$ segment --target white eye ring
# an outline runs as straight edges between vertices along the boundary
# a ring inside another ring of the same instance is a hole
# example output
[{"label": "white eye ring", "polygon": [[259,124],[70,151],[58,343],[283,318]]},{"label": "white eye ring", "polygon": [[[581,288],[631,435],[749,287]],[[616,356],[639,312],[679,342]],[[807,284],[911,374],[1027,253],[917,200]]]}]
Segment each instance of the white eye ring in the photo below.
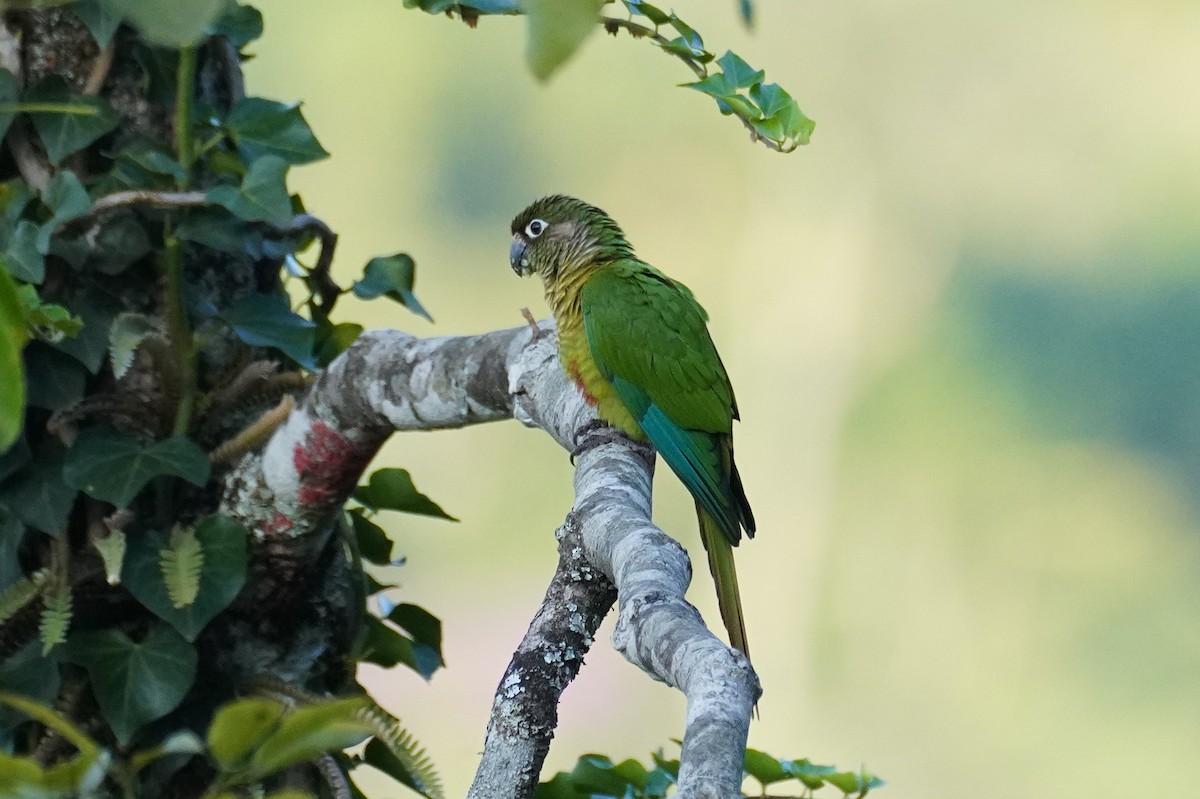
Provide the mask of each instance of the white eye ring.
[{"label": "white eye ring", "polygon": [[527,226],[525,230],[526,235],[531,238],[538,238],[549,226],[543,219],[533,219]]}]

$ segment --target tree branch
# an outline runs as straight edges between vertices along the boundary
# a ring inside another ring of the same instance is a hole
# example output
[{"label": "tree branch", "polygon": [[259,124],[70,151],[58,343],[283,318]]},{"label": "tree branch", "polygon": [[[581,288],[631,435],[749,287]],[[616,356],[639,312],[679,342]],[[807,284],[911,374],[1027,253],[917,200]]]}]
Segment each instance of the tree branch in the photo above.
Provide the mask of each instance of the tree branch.
[{"label": "tree branch", "polygon": [[[576,435],[596,417],[558,365],[555,337],[523,327],[473,336],[420,339],[393,330],[364,334],[320,375],[301,402],[260,453],[247,455],[227,479],[222,511],[240,520],[258,541],[274,542],[276,554],[300,556],[324,542],[334,515],[352,491],[364,467],[393,430],[433,430],[510,418],[541,428],[568,450],[576,448]],[[683,798],[740,796],[743,754],[751,711],[761,689],[747,658],[722,644],[705,626],[698,612],[683,599],[692,571],[684,549],[650,522],[652,469],[638,445],[607,433],[578,457],[575,479],[576,500],[560,535],[578,537],[584,559],[616,585],[621,611],[612,644],[629,660],[653,678],[679,688],[689,699],[678,790]],[[553,725],[559,693],[579,667],[572,661],[548,672],[553,688],[515,703],[502,694],[513,687],[508,678],[529,679],[528,653],[557,651],[575,662],[603,615],[574,561],[574,547],[564,557],[542,605],[497,694],[483,760],[485,765],[501,764],[486,785],[477,778],[471,797],[526,796],[534,787]],[[586,619],[573,619],[569,605],[579,595],[587,604]]]}]

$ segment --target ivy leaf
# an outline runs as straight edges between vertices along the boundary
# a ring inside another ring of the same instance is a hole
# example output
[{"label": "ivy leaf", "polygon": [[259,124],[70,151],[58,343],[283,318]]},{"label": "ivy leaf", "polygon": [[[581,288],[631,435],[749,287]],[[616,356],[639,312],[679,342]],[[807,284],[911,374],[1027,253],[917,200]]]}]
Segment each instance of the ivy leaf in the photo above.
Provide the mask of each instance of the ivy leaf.
[{"label": "ivy leaf", "polygon": [[27,92],[23,103],[44,146],[51,164],[57,166],[68,156],[86,147],[117,126],[119,117],[107,101],[99,97],[71,94],[63,78],[55,75],[46,77]]},{"label": "ivy leaf", "polygon": [[[54,661],[43,656],[39,644],[31,642],[0,663],[0,691],[23,696],[49,706],[53,704],[57,696],[60,682],[59,671]],[[0,706],[0,739],[18,725],[28,720],[28,716],[7,706]]]},{"label": "ivy leaf", "polygon": [[372,473],[367,485],[358,487],[353,494],[353,498],[361,504],[373,510],[392,510],[446,519],[452,521],[459,520],[444,511],[439,505],[417,490],[408,471],[404,469],[394,468],[381,468]]},{"label": "ivy leaf", "polygon": [[44,343],[35,341],[28,346],[24,354],[27,389],[27,402],[29,406],[59,411],[76,403],[83,397],[86,378],[84,367],[72,357]]},{"label": "ivy leaf", "polygon": [[168,176],[178,183],[186,179],[188,173],[169,151],[164,147],[147,138],[137,138],[124,146],[116,155],[117,160],[130,163],[153,175]]},{"label": "ivy leaf", "polygon": [[364,615],[363,622],[367,632],[359,660],[373,663],[384,668],[390,668],[403,663],[427,680],[442,666],[441,656],[426,646],[418,646],[414,640],[406,636],[373,615]]},{"label": "ivy leaf", "polygon": [[442,649],[442,624],[440,619],[417,605],[406,603],[395,606],[387,615],[387,619],[412,635],[414,656],[418,663],[431,665],[426,680],[438,668],[445,665]]},{"label": "ivy leaf", "polygon": [[289,308],[286,300],[282,295],[252,294],[242,298],[220,316],[229,323],[238,337],[251,346],[275,347],[304,367],[310,369],[316,368],[313,353],[315,341],[315,323],[298,315]]},{"label": "ivy leaf", "polygon": [[91,208],[91,199],[76,175],[72,171],[64,169],[59,171],[50,182],[42,194],[42,202],[53,212],[50,220],[43,224],[39,231],[36,243],[38,252],[44,255],[50,252],[51,239],[58,227],[67,221],[84,215]]},{"label": "ivy leaf", "polygon": [[73,337],[58,343],[58,348],[76,358],[94,374],[98,372],[105,360],[108,351],[110,331],[114,319],[121,311],[121,305],[115,297],[96,287],[90,287],[81,294],[77,294],[71,298],[71,308],[83,322],[82,329]]},{"label": "ivy leaf", "polygon": [[3,262],[17,279],[30,283],[39,284],[43,281],[45,273],[44,264],[44,256],[38,252],[36,243],[38,232],[37,226],[32,221],[21,219],[16,225],[7,238]]},{"label": "ivy leaf", "polygon": [[566,61],[598,26],[601,8],[607,0],[526,0],[523,7],[528,19],[528,35],[526,53],[527,64],[536,78],[544,81]]},{"label": "ivy leaf", "polygon": [[349,512],[360,555],[370,562],[379,565],[390,565],[393,559],[392,554],[394,545],[382,528],[375,524],[364,516],[361,510],[356,509]]},{"label": "ivy leaf", "polygon": [[194,44],[203,36],[225,7],[225,0],[192,0],[182,3],[177,0],[106,0],[114,13],[119,12],[151,43],[177,48],[183,46]]},{"label": "ivy leaf", "polygon": [[670,22],[670,15],[655,6],[640,0],[623,0],[624,5],[632,13],[640,15],[650,20],[656,27]]},{"label": "ivy leaf", "polygon": [[798,779],[809,789],[816,790],[824,784],[824,777],[836,773],[836,766],[817,765],[806,759],[798,760],[784,761],[784,765],[788,772]]},{"label": "ivy leaf", "polygon": [[411,257],[402,252],[391,256],[374,258],[365,266],[363,278],[353,285],[352,290],[356,297],[369,300],[382,296],[386,296],[432,322],[432,318],[417,299],[413,291],[415,276],[415,263]]},{"label": "ivy leaf", "polygon": [[67,647],[67,658],[87,669],[100,708],[120,743],[127,744],[136,730],[146,723],[162,717],[177,707],[191,686],[196,673],[197,657],[195,649],[167,624],[159,623],[138,644],[120,630],[87,630],[72,635]]},{"label": "ivy leaf", "polygon": [[754,8],[752,0],[738,0],[739,13],[746,28],[752,28],[754,23]]},{"label": "ivy leaf", "polygon": [[264,28],[262,15],[255,7],[230,3],[224,12],[213,24],[209,30],[210,35],[223,36],[236,48],[240,48],[252,41],[261,37]]},{"label": "ivy leaf", "polygon": [[278,226],[285,226],[292,219],[292,204],[286,188],[285,177],[289,164],[277,155],[267,154],[256,159],[249,165],[240,188],[222,184],[208,191],[208,200],[225,208],[235,215],[248,221],[262,221]]},{"label": "ivy leaf", "polygon": [[193,242],[218,251],[241,255],[245,253],[260,250],[262,245],[262,234],[247,222],[232,215],[225,208],[212,207],[189,210],[175,232],[180,239]]},{"label": "ivy leaf", "polygon": [[16,285],[7,269],[0,267],[0,451],[5,450],[15,442],[23,427],[25,402],[25,379],[21,354],[27,339],[24,310],[18,297]]},{"label": "ivy leaf", "polygon": [[91,496],[121,508],[128,507],[144,486],[157,476],[173,475],[199,486],[206,485],[211,471],[208,459],[203,450],[187,438],[174,437],[143,446],[133,438],[106,427],[87,429],[79,435],[67,456],[63,476],[68,485],[83,490]]},{"label": "ivy leaf", "polygon": [[864,794],[885,784],[883,780],[869,773],[864,769],[859,772],[838,772],[825,777],[826,782],[836,787],[845,794]]},{"label": "ivy leaf", "polygon": [[239,101],[230,114],[225,125],[247,164],[265,155],[275,155],[292,165],[308,163],[325,158],[329,155],[317,140],[298,107],[256,97],[248,97]]},{"label": "ivy leaf", "polygon": [[230,604],[240,591],[245,582],[247,559],[247,533],[237,522],[225,516],[209,516],[197,525],[194,534],[204,554],[198,581],[198,593],[192,603],[180,608],[174,606],[160,571],[160,551],[168,545],[168,537],[159,531],[145,531],[130,540],[122,580],[130,592],[146,607],[173,627],[189,641],[193,641],[210,621]]},{"label": "ivy leaf", "polygon": [[744,755],[743,770],[761,783],[764,787],[773,783],[789,779],[793,776],[785,769],[783,764],[777,759],[764,752],[755,749],[747,748]]},{"label": "ivy leaf", "polygon": [[717,61],[720,66],[725,77],[737,88],[747,88],[760,83],[765,79],[765,70],[755,70],[751,67],[740,57],[731,51],[727,51]]},{"label": "ivy leaf", "polygon": [[47,440],[39,448],[34,458],[27,468],[13,476],[0,487],[0,502],[7,506],[24,524],[54,537],[59,536],[65,528],[67,519],[77,494],[77,490],[66,485],[63,478],[65,450],[55,442]]},{"label": "ivy leaf", "polygon": [[103,48],[108,45],[120,24],[122,20],[122,14],[118,9],[114,9],[112,0],[77,0],[72,4],[71,9],[84,23],[99,46]]},{"label": "ivy leaf", "polygon": [[323,325],[318,336],[318,342],[316,346],[318,363],[323,366],[327,365],[353,343],[365,329],[361,324],[346,322],[332,325],[327,323]]}]

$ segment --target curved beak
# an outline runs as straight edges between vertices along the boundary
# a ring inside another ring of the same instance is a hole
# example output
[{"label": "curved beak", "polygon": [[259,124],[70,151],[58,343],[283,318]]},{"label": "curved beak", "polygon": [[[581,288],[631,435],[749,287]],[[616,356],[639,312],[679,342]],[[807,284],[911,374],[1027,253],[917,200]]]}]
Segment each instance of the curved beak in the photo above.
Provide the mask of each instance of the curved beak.
[{"label": "curved beak", "polygon": [[528,245],[520,235],[514,235],[512,243],[510,246],[510,265],[514,272],[519,276],[524,276],[528,271],[528,262],[525,257],[525,252]]}]

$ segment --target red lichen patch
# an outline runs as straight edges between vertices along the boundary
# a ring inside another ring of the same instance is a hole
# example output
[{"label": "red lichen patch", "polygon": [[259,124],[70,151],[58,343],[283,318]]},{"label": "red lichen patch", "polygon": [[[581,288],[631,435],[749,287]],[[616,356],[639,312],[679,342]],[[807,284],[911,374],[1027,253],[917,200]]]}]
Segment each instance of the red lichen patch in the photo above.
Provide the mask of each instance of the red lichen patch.
[{"label": "red lichen patch", "polygon": [[364,447],[321,421],[315,421],[306,439],[295,446],[293,454],[293,463],[298,475],[300,486],[297,497],[302,507],[309,509],[339,506],[347,499],[377,448],[373,446]]}]

